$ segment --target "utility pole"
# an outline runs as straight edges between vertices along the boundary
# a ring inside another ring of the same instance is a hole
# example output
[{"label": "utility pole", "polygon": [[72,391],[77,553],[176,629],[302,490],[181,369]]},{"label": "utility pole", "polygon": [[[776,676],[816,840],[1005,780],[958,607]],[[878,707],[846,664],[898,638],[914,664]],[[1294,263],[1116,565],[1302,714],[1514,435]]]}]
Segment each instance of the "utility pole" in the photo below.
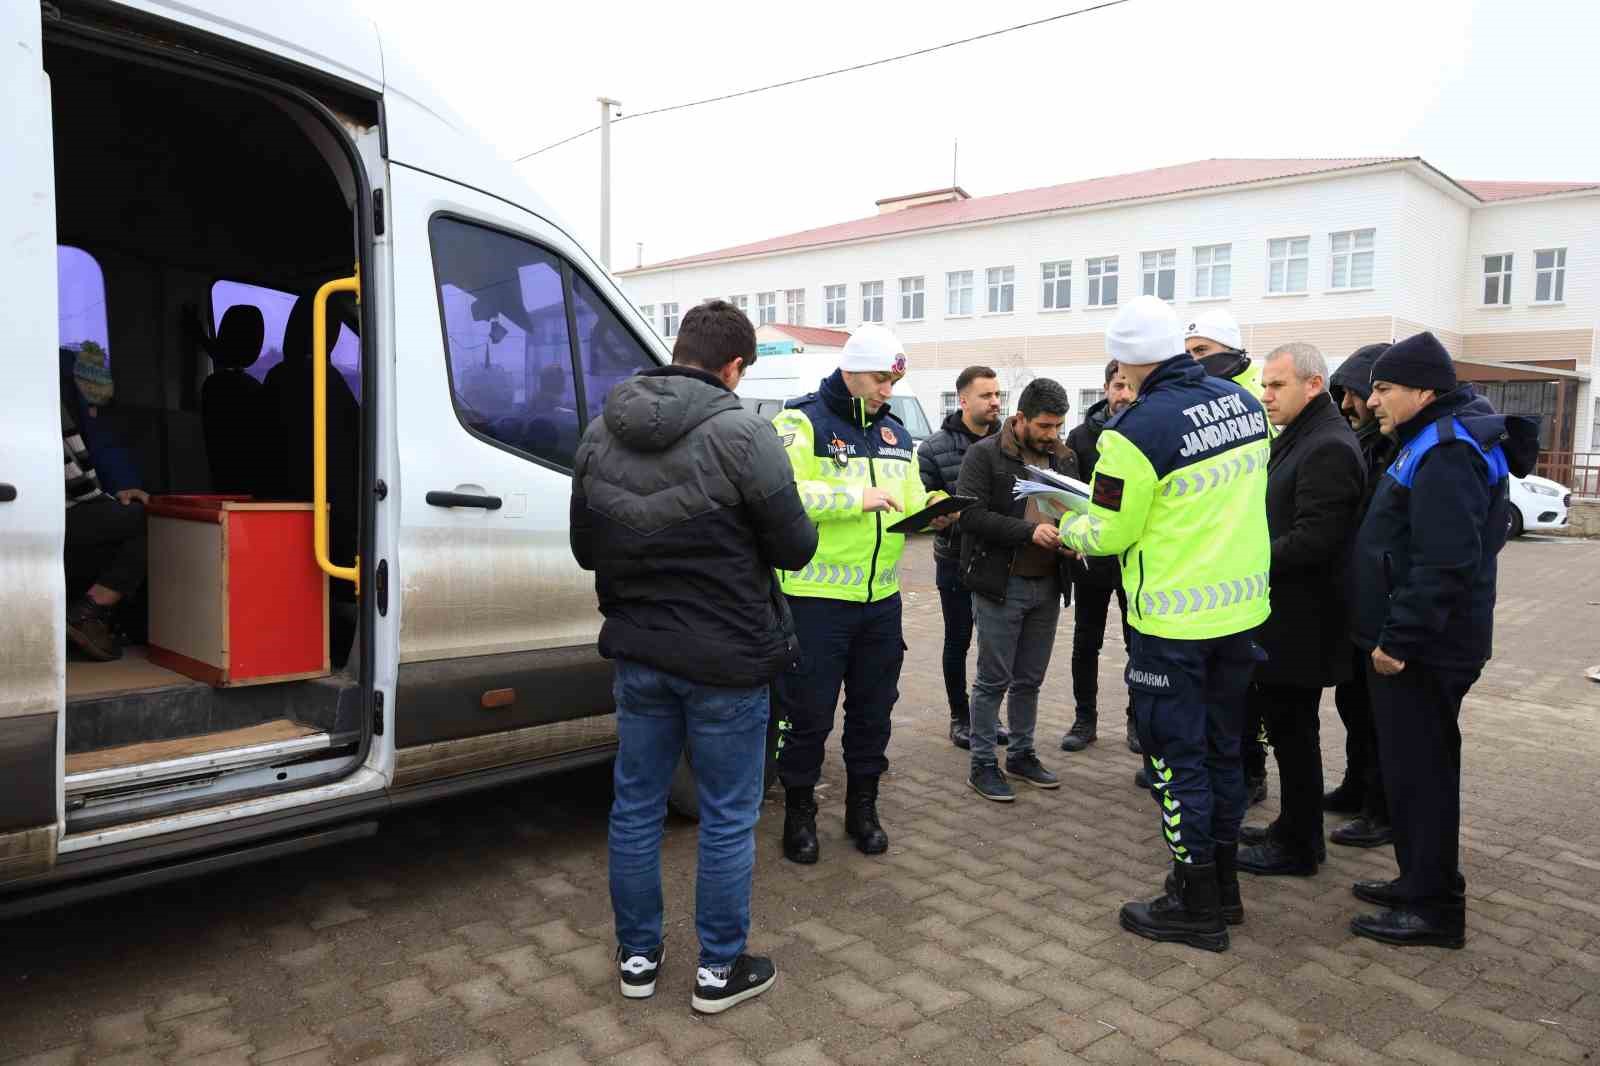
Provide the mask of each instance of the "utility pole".
[{"label": "utility pole", "polygon": [[959,141],[957,137],[953,142],[952,173],[952,187],[959,186],[958,173],[959,147]]},{"label": "utility pole", "polygon": [[610,169],[610,128],[613,108],[620,110],[620,102],[601,96],[598,100],[601,107],[601,185],[600,256],[602,265],[609,270],[611,245],[610,236],[610,196],[611,186]]}]

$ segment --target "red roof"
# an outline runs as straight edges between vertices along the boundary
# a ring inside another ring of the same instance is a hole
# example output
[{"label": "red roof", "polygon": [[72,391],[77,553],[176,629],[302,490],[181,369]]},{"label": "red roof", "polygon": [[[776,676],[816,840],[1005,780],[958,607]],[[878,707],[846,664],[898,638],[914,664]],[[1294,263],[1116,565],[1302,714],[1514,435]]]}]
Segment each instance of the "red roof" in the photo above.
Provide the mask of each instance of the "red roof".
[{"label": "red roof", "polygon": [[1464,181],[1459,183],[1482,201],[1489,202],[1547,195],[1600,188],[1600,183],[1592,182],[1578,183],[1502,181]]},{"label": "red roof", "polygon": [[[885,237],[914,231],[1242,185],[1273,180],[1407,162],[1415,157],[1359,157],[1318,159],[1214,159],[991,196],[927,204],[617,272],[623,274],[794,250],[854,240]],[[1486,202],[1600,187],[1598,183],[1458,182],[1459,187]]]},{"label": "red roof", "polygon": [[782,324],[773,324],[772,328],[777,329],[801,344],[842,348],[849,338],[850,332],[824,328]]}]

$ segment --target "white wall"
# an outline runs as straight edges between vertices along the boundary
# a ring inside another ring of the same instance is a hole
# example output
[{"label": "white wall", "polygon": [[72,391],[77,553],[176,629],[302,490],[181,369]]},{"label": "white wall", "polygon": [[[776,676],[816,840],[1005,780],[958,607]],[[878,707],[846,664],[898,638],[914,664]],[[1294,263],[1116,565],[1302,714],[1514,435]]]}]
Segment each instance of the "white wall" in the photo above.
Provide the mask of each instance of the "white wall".
[{"label": "white wall", "polygon": [[1393,244],[1392,274],[1378,280],[1378,285],[1388,285],[1394,316],[1438,330],[1462,333],[1462,293],[1468,284],[1467,257],[1468,234],[1473,209],[1458,199],[1410,172],[1396,174],[1395,189],[1398,225]]}]

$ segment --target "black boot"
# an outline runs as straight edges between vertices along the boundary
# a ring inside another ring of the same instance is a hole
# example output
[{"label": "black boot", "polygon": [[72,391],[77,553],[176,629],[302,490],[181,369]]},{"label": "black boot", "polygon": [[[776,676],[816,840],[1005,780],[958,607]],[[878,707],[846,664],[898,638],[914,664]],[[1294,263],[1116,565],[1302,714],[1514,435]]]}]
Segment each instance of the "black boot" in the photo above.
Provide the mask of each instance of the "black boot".
[{"label": "black boot", "polygon": [[1126,743],[1129,750],[1135,754],[1143,754],[1142,745],[1137,735],[1132,709],[1130,708],[1127,713],[1126,728]]},{"label": "black boot", "polygon": [[1061,741],[1061,750],[1069,752],[1080,752],[1097,740],[1097,717],[1092,711],[1087,713],[1081,711],[1076,714],[1074,723]]},{"label": "black boot", "polygon": [[949,728],[949,738],[955,747],[965,750],[970,750],[970,720],[966,717],[951,716]]},{"label": "black boot", "polygon": [[878,776],[849,775],[847,785],[845,826],[847,834],[855,840],[858,850],[867,855],[880,854],[887,850],[889,841],[880,824],[877,811]]},{"label": "black boot", "polygon": [[1147,903],[1139,901],[1127,903],[1121,909],[1119,917],[1124,928],[1148,939],[1164,942],[1176,942],[1219,953],[1229,947],[1229,937],[1220,906],[1220,892],[1216,864],[1175,864],[1174,873],[1179,891],[1176,895],[1165,894]]},{"label": "black boot", "polygon": [[1237,870],[1238,842],[1224,843],[1218,842],[1215,851],[1220,910],[1227,925],[1240,925],[1245,921]]},{"label": "black boot", "polygon": [[815,864],[819,857],[819,844],[816,828],[817,807],[812,787],[786,787],[786,812],[783,835],[783,847],[785,858],[792,862],[803,864]]}]

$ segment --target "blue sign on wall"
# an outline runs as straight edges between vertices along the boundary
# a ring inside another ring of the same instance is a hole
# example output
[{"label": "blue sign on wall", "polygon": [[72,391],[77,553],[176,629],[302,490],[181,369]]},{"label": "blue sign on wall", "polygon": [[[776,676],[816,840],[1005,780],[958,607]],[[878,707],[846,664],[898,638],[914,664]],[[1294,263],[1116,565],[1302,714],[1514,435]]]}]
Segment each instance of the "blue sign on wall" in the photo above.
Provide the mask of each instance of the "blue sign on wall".
[{"label": "blue sign on wall", "polygon": [[757,356],[763,356],[792,354],[796,352],[797,346],[795,342],[790,340],[783,341],[759,342],[757,346]]}]

